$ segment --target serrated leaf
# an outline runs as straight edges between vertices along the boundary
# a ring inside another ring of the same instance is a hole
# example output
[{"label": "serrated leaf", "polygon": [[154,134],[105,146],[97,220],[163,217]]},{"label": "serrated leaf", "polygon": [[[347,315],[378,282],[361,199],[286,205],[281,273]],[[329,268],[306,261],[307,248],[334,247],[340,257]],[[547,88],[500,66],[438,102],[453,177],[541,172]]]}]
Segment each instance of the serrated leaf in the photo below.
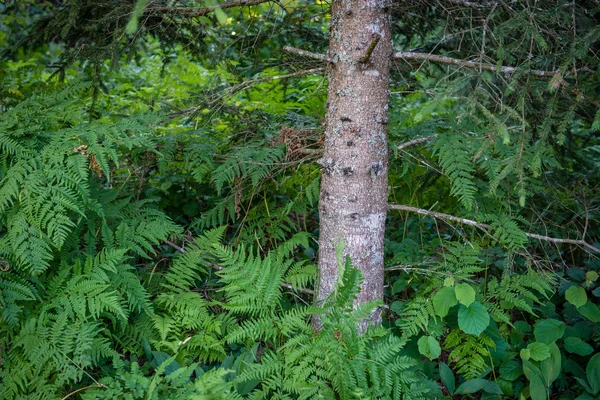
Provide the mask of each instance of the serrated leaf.
[{"label": "serrated leaf", "polygon": [[550,351],[548,345],[538,342],[532,342],[527,347],[530,351],[530,356],[533,360],[537,361],[541,361],[547,359],[550,355]]},{"label": "serrated leaf", "polygon": [[570,286],[565,293],[565,297],[568,302],[572,304],[576,307],[580,307],[584,305],[587,301],[587,295],[585,289],[581,287],[577,286]]},{"label": "serrated leaf", "polygon": [[456,297],[454,288],[450,287],[444,287],[435,294],[433,298],[433,303],[434,309],[437,315],[441,317],[445,317],[447,315],[450,308],[458,303],[458,301]]},{"label": "serrated leaf", "polygon": [[534,335],[537,341],[542,343],[549,344],[561,338],[564,334],[565,329],[565,325],[563,322],[553,319],[546,319],[539,322],[535,324],[534,331]]},{"label": "serrated leaf", "polygon": [[444,279],[443,286],[446,287],[450,287],[454,286],[455,282],[454,278],[450,277],[448,277]]},{"label": "serrated leaf", "polygon": [[509,381],[513,381],[523,374],[522,366],[518,361],[514,360],[510,360],[503,363],[500,367],[500,377]]},{"label": "serrated leaf", "polygon": [[468,307],[475,301],[475,291],[471,285],[464,283],[455,285],[454,290],[456,298],[460,303]]},{"label": "serrated leaf", "polygon": [[458,313],[458,325],[463,332],[470,334],[479,335],[486,329],[490,321],[490,317],[485,307],[480,302],[474,302],[468,307],[461,304]]},{"label": "serrated leaf", "polygon": [[593,282],[594,282],[598,279],[599,275],[596,271],[588,271],[585,273],[585,277],[586,281]]}]

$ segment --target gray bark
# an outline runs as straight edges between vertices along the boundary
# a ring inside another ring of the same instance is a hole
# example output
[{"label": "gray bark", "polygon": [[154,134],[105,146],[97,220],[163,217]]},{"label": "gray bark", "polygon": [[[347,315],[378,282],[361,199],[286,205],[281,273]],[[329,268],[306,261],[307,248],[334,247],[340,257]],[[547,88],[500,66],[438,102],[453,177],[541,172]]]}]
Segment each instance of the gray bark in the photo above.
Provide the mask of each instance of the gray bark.
[{"label": "gray bark", "polygon": [[[383,298],[384,255],[383,250],[388,188],[387,173],[388,169],[387,142],[389,72],[392,53],[388,0],[333,0],[329,52],[330,68],[324,151],[322,161],[322,178],[320,202],[319,277],[317,300],[321,301],[333,292],[337,281],[338,267],[335,248],[342,239],[346,246],[344,254],[349,255],[354,266],[363,271],[364,280],[356,303]],[[378,324],[381,320],[381,311],[376,311],[368,322]]]}]

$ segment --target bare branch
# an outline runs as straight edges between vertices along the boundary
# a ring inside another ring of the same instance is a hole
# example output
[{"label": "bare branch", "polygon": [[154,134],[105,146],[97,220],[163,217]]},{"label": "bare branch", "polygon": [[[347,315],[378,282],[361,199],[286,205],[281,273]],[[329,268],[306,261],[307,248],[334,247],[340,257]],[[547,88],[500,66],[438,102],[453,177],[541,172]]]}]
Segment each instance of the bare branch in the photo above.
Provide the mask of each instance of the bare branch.
[{"label": "bare branch", "polygon": [[393,204],[389,204],[388,207],[390,209],[412,212],[421,214],[429,216],[438,219],[446,220],[468,225],[476,227],[480,229],[486,229],[490,228],[490,225],[482,223],[479,223],[475,221],[446,214],[424,209],[409,206]]},{"label": "bare branch", "polygon": [[224,9],[242,6],[252,6],[264,3],[272,2],[275,0],[231,0],[233,1],[224,2],[216,6],[196,8],[190,7],[154,7],[148,6],[146,10],[147,12],[156,13],[165,13],[182,16],[188,18],[200,17],[208,14],[218,9]]},{"label": "bare branch", "polygon": [[324,54],[316,53],[300,49],[289,46],[284,46],[283,49],[285,51],[296,54],[302,56],[319,60],[323,61],[332,62],[332,61],[328,56]]},{"label": "bare branch", "polygon": [[406,148],[409,147],[419,144],[427,142],[436,138],[438,136],[436,135],[430,135],[432,136],[423,137],[411,140],[407,142],[400,144],[397,148],[398,151],[401,151]]},{"label": "bare branch", "polygon": [[483,1],[482,2],[463,0],[445,0],[448,2],[453,4],[470,8],[488,8],[496,6],[499,3],[495,2],[491,2]]},{"label": "bare branch", "polygon": [[[520,68],[509,66],[504,66],[498,67],[497,65],[459,59],[433,54],[426,53],[406,52],[399,51],[394,53],[392,57],[407,60],[416,60],[431,61],[449,65],[455,65],[461,67],[482,70],[486,70],[492,72],[499,72],[509,74],[511,74],[522,70]],[[550,71],[530,69],[527,69],[522,71],[523,72],[537,76],[547,78],[552,78],[557,77],[561,80],[560,76],[558,71]]]},{"label": "bare branch", "polygon": [[[303,293],[314,296],[314,291],[310,289],[304,288],[295,288],[290,284],[285,283],[281,283],[280,286],[285,288],[291,290]],[[188,253],[184,248],[170,241],[165,241],[165,244],[184,254]],[[217,265],[218,264],[208,263],[211,268],[218,271],[221,271],[225,269],[225,267]]]},{"label": "bare branch", "polygon": [[[451,215],[404,205],[388,204],[389,209],[419,213],[420,214],[429,216],[433,218],[451,221],[472,226],[482,230],[486,230],[490,228],[490,224],[480,223],[476,221],[458,217]],[[588,243],[583,240],[571,239],[555,238],[547,236],[530,233],[525,233],[526,237],[554,243],[562,243],[583,246],[595,252],[600,253],[600,249],[597,248]]]},{"label": "bare branch", "polygon": [[[299,71],[292,73],[281,75],[259,78],[242,82],[223,90],[223,93],[209,102],[209,106],[215,104],[226,96],[244,89],[253,84],[278,80],[308,75],[317,74],[324,72],[324,67]],[[167,116],[174,117],[190,114],[197,111],[200,107],[193,107],[188,109],[170,114]]]},{"label": "bare branch", "polygon": [[233,93],[253,84],[277,80],[290,78],[295,77],[316,74],[321,73],[325,70],[323,67],[311,69],[299,71],[292,73],[281,75],[259,78],[252,80],[245,81],[239,84],[227,89],[226,88],[227,92]]},{"label": "bare branch", "polygon": [[381,36],[377,34],[376,34],[373,39],[371,43],[367,49],[364,55],[360,60],[360,62],[364,64],[368,62],[370,58],[372,53],[377,45],[381,38]]}]

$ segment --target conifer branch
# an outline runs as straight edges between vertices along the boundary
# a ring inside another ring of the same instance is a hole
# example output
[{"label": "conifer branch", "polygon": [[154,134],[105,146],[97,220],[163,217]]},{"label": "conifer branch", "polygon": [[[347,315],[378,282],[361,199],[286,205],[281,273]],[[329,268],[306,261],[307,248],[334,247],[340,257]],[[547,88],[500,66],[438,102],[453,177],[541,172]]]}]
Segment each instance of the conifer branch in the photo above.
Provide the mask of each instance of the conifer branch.
[{"label": "conifer branch", "polygon": [[432,136],[423,137],[414,139],[401,144],[396,148],[399,152],[408,147],[427,142],[436,138],[438,136],[436,135],[430,135]]},{"label": "conifer branch", "polygon": [[285,51],[296,54],[302,56],[319,60],[323,61],[332,62],[332,61],[328,56],[324,54],[316,53],[301,49],[296,48],[289,46],[284,46],[283,49]]},{"label": "conifer branch", "polygon": [[[431,61],[449,65],[453,65],[461,67],[488,71],[498,73],[496,72],[511,74],[520,71],[520,68],[509,66],[502,66],[498,67],[497,65],[453,58],[445,56],[427,53],[407,52],[398,51],[393,54],[393,58],[408,60],[414,60]],[[523,72],[537,76],[547,78],[559,77],[559,71],[551,71],[531,69],[525,69]]]},{"label": "conifer branch", "polygon": [[[314,296],[315,292],[313,290],[305,288],[294,288],[293,285],[285,283],[280,283],[281,287],[291,290]],[[188,252],[184,248],[168,240],[164,243],[181,253],[185,254]],[[208,263],[209,267],[215,270],[220,271],[225,270],[225,267],[212,263]]]},{"label": "conifer branch", "polygon": [[470,8],[488,8],[493,7],[499,3],[495,2],[489,2],[485,1],[481,2],[464,0],[446,0],[450,3],[460,6],[462,6]]},{"label": "conifer branch", "polygon": [[221,3],[217,6],[213,6],[197,8],[187,7],[154,7],[148,6],[147,11],[154,13],[164,13],[182,16],[188,18],[193,18],[206,15],[218,9],[224,9],[242,6],[252,6],[264,3],[272,2],[275,0],[234,0]]},{"label": "conifer branch", "polygon": [[370,58],[372,53],[377,45],[381,38],[381,36],[379,35],[375,35],[371,43],[367,49],[364,55],[360,60],[360,62],[364,64],[368,62]]},{"label": "conifer branch", "polygon": [[[489,72],[511,74],[520,72],[544,78],[554,78],[557,85],[564,83],[559,71],[553,71],[534,69],[523,69],[511,66],[498,66],[494,64],[458,59],[446,56],[428,53],[398,51],[394,53],[391,58],[407,60],[414,60],[429,61],[466,68],[490,71]],[[284,45],[283,50],[306,57],[322,61],[333,62],[333,60],[324,54],[316,53]],[[359,61],[364,62],[365,57],[371,53],[367,50],[367,54]],[[373,40],[372,44],[377,44],[377,40]]]},{"label": "conifer branch", "polygon": [[[208,102],[210,107],[225,97],[244,89],[254,84],[278,80],[308,75],[317,74],[324,72],[324,67],[320,67],[307,70],[303,70],[287,74],[259,78],[242,82],[223,90],[223,93]],[[194,107],[181,111],[173,113],[168,115],[170,118],[193,113],[204,107],[205,106]]]},{"label": "conifer branch", "polygon": [[[489,224],[481,223],[476,221],[438,212],[409,206],[393,204],[388,204],[389,209],[404,211],[413,212],[428,216],[437,219],[456,222],[462,224],[469,225],[482,230],[487,230],[491,227]],[[582,246],[600,254],[600,250],[583,240],[558,238],[530,233],[525,233],[526,237],[554,243],[562,243]]]},{"label": "conifer branch", "polygon": [[307,70],[303,70],[287,74],[259,78],[252,80],[248,80],[236,85],[226,89],[227,94],[234,93],[256,83],[260,83],[302,76],[316,74],[320,73],[324,71],[324,67],[320,67]]}]

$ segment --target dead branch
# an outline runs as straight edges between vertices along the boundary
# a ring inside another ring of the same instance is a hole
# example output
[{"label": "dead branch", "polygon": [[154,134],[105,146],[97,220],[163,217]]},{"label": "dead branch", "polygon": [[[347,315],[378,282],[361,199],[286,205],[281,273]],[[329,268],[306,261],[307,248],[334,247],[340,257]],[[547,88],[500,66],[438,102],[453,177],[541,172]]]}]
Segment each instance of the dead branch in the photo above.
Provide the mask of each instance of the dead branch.
[{"label": "dead branch", "polygon": [[166,6],[160,7],[154,7],[148,6],[146,9],[147,12],[156,13],[163,13],[182,16],[186,18],[193,18],[206,15],[218,9],[224,9],[242,6],[252,6],[264,3],[272,2],[275,0],[232,0],[234,1],[223,2],[217,6],[203,7],[199,8],[191,7],[170,7]]},{"label": "dead branch", "polygon": [[322,61],[332,62],[332,61],[327,55],[308,51],[301,49],[296,48],[289,46],[284,46],[283,49],[285,51],[296,54],[302,56],[315,59]]},{"label": "dead branch", "polygon": [[493,7],[499,3],[496,2],[489,2],[485,1],[479,2],[475,1],[459,0],[446,0],[447,2],[460,6],[462,6],[470,8],[488,8]]},{"label": "dead branch", "polygon": [[[292,73],[274,76],[259,78],[242,82],[225,89],[224,89],[223,93],[209,102],[208,106],[211,106],[218,102],[225,97],[244,89],[254,84],[302,76],[323,73],[325,68],[321,67],[312,69],[299,71]],[[192,108],[167,115],[169,117],[175,117],[190,114],[197,111],[203,107],[192,107]]]},{"label": "dead branch", "polygon": [[[404,205],[388,204],[389,209],[404,211],[413,212],[429,216],[433,218],[449,221],[451,221],[472,226],[482,230],[487,230],[491,227],[489,224],[481,223],[476,221],[458,217],[451,215]],[[600,253],[600,249],[597,248],[588,243],[583,240],[571,239],[555,238],[547,236],[530,233],[525,233],[526,237],[554,243],[562,243],[583,246],[595,252]]]},{"label": "dead branch", "polygon": [[371,43],[367,49],[364,55],[360,60],[360,62],[364,64],[368,62],[370,58],[372,53],[377,45],[381,38],[381,36],[377,34],[378,35],[375,35]]},{"label": "dead branch", "polygon": [[406,148],[409,147],[419,144],[427,142],[436,138],[438,136],[436,135],[432,135],[430,136],[424,137],[411,140],[401,144],[397,147],[397,151],[401,151]]},{"label": "dead branch", "polygon": [[[302,288],[295,288],[290,284],[284,283],[280,283],[280,286],[287,289],[303,293],[314,296],[314,291],[310,289]],[[165,244],[184,254],[188,253],[185,249],[170,241],[165,241]],[[207,263],[211,268],[218,271],[222,271],[226,268],[213,263]]]},{"label": "dead branch", "polygon": [[449,65],[453,65],[461,67],[510,74],[521,71],[528,74],[546,78],[560,78],[560,75],[558,71],[550,71],[531,69],[520,70],[520,68],[509,66],[504,66],[498,67],[497,65],[466,60],[453,58],[434,54],[427,53],[405,52],[400,51],[393,54],[393,58],[408,60],[414,60],[431,61]]}]

